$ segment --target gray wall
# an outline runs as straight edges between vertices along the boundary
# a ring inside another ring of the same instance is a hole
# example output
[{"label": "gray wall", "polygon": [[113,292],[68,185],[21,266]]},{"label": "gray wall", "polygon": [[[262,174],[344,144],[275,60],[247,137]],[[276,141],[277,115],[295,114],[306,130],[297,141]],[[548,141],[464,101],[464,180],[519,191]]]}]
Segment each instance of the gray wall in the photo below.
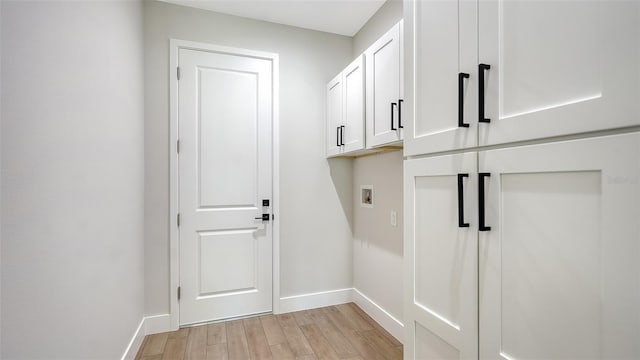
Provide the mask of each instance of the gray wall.
[{"label": "gray wall", "polygon": [[[354,287],[398,319],[403,319],[403,307],[402,302],[403,286],[402,266],[403,250],[403,160],[401,151],[358,158],[354,159],[354,190],[353,267]],[[388,0],[354,37],[354,57],[360,54],[402,18],[402,2],[398,0]],[[360,185],[374,185],[374,209],[361,207],[359,195]],[[390,226],[390,214],[392,210],[397,211],[397,227]]]},{"label": "gray wall", "polygon": [[280,57],[280,181],[281,193],[280,206],[281,238],[280,265],[281,297],[348,287],[352,287],[352,256],[350,220],[351,214],[351,162],[347,160],[327,161],[325,157],[324,126],[325,84],[349,62],[352,52],[352,38],[242,18],[147,0],[144,7],[145,25],[145,195],[145,311],[147,315],[169,313],[169,220],[169,154],[169,39],[174,38],[279,53]]},{"label": "gray wall", "polygon": [[392,26],[402,19],[403,15],[403,5],[402,0],[387,0],[384,4],[354,36],[353,39],[353,57],[355,57],[362,53],[374,42],[382,35],[388,31]]},{"label": "gray wall", "polygon": [[143,177],[143,94],[142,9],[138,2],[21,2],[1,1],[1,165],[2,221],[1,225],[2,359],[116,359],[121,357],[143,315]]}]

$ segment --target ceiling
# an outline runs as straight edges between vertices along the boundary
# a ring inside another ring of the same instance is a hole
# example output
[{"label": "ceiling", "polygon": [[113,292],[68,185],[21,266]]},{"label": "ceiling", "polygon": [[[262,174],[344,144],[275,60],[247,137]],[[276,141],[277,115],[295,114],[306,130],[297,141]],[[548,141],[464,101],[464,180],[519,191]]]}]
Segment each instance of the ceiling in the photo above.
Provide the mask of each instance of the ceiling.
[{"label": "ceiling", "polygon": [[349,36],[355,35],[358,31],[380,7],[384,4],[385,0],[160,0],[165,2],[239,16],[288,25]]}]

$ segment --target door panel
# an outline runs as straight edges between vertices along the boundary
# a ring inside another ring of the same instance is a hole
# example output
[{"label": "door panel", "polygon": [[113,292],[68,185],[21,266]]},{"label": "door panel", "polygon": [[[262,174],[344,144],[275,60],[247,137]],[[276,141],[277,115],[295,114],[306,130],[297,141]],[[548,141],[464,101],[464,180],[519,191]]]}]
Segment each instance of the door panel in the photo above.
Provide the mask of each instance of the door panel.
[{"label": "door panel", "polygon": [[200,111],[198,130],[200,148],[198,165],[199,171],[200,207],[255,206],[257,170],[257,145],[256,140],[258,128],[257,103],[258,74],[222,69],[198,68],[198,104]]},{"label": "door panel", "polygon": [[343,116],[344,120],[344,153],[364,149],[364,88],[364,58],[361,56],[346,67],[343,73],[344,95],[344,112]]},{"label": "door panel", "polygon": [[[394,142],[402,139],[398,119],[398,101],[400,97],[400,88],[401,64],[400,49],[401,49],[399,24],[397,24],[365,51],[367,80],[366,84],[367,92],[366,96],[367,120],[367,147],[372,147]],[[392,107],[392,103],[397,104]],[[393,124],[391,123],[393,115]]]},{"label": "door panel", "polygon": [[338,74],[327,86],[327,127],[326,131],[327,151],[327,157],[334,156],[340,154],[342,151],[340,139],[340,126],[343,125],[343,89],[342,74]]},{"label": "door panel", "polygon": [[[476,153],[467,153],[405,161],[405,207],[412,217],[405,220],[405,276],[409,285],[405,316],[409,342],[404,347],[408,359],[425,359],[430,354],[441,354],[447,358],[473,359],[477,357],[477,225],[475,213],[476,195]],[[469,227],[459,227],[458,192],[458,174],[465,174],[460,183],[463,206],[462,223],[468,223]]]},{"label": "door panel", "polygon": [[415,336],[415,359],[428,359],[451,360],[455,360],[460,359],[460,351],[455,347],[451,345],[418,323],[416,323]]},{"label": "door panel", "polygon": [[492,66],[485,73],[486,81],[485,117],[491,119],[490,123],[479,124],[479,145],[486,145],[635,125],[640,124],[638,95],[640,90],[640,4],[636,1],[588,1],[480,0],[479,5],[479,62]]},{"label": "door panel", "polygon": [[[199,232],[199,270],[200,288],[197,297],[216,295],[240,291],[257,290],[257,273],[256,244],[254,233],[254,229],[204,232]],[[225,272],[219,272],[222,268]]]},{"label": "door panel", "polygon": [[640,134],[631,134],[490,151],[479,153],[479,169],[492,174],[487,180],[487,225],[491,226],[491,231],[480,233],[480,352],[483,359],[515,359],[538,358],[550,359],[623,358],[639,358],[640,354],[637,337],[640,332],[640,320],[637,316],[640,308],[640,233],[638,227],[640,189],[637,184],[640,173]]},{"label": "door panel", "polygon": [[[407,4],[415,14],[414,21],[414,42],[406,46],[414,46],[415,62],[415,114],[413,123],[407,120],[407,134],[405,140],[405,155],[414,155],[476,146],[477,142],[477,70],[477,7],[476,2],[465,0],[454,1],[441,0],[439,1],[416,1]],[[459,72],[470,75],[462,81],[463,98],[459,99]],[[469,127],[459,127],[459,100],[463,105],[463,121]]]},{"label": "door panel", "polygon": [[262,199],[271,199],[272,187],[272,73],[272,60],[229,54],[180,49],[178,58],[181,74],[178,86],[178,131],[180,139],[179,167],[179,207],[180,217],[179,238],[181,299],[180,304],[180,324],[188,324],[270,311],[272,307],[271,273],[272,269],[272,240],[270,223],[254,219],[270,209],[262,208]]}]

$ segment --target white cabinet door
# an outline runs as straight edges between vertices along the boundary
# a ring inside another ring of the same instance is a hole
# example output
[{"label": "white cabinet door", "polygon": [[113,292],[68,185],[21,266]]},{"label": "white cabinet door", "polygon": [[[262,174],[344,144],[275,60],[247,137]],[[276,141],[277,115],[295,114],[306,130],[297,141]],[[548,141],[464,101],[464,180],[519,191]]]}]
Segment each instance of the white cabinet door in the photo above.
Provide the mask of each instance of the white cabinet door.
[{"label": "white cabinet door", "polygon": [[491,122],[479,124],[479,145],[487,145],[628,126],[640,124],[640,12],[640,1],[583,0],[579,1],[495,0],[479,0],[479,62],[491,66],[484,72],[484,102],[484,116],[478,113],[477,118],[484,117]]},{"label": "white cabinet door", "polygon": [[406,218],[404,231],[405,291],[405,359],[477,359],[478,330],[477,325],[477,201],[477,153],[459,154],[405,161],[404,176],[404,202]]},{"label": "white cabinet door", "polygon": [[361,55],[343,70],[342,75],[343,90],[344,94],[343,107],[343,112],[344,126],[342,134],[343,138],[341,143],[343,146],[343,154],[364,149],[365,145],[364,136],[364,117],[365,113],[364,106],[364,57]]},{"label": "white cabinet door", "polygon": [[403,65],[401,56],[402,52],[400,29],[402,24],[398,23],[365,51],[366,67],[366,107],[367,129],[366,144],[368,148],[396,143],[402,140],[402,116],[401,79]]},{"label": "white cabinet door", "polygon": [[640,359],[639,337],[640,329],[640,133],[604,137],[480,152],[478,168],[491,175],[485,178],[486,223],[491,229],[479,234],[480,334],[480,359]]},{"label": "white cabinet door", "polygon": [[327,88],[326,139],[326,152],[327,157],[335,156],[340,154],[342,150],[341,143],[341,136],[343,132],[343,128],[340,127],[343,125],[343,91],[342,74],[339,74],[327,84]]},{"label": "white cabinet door", "polygon": [[[477,2],[465,0],[437,0],[435,1],[416,1],[406,2],[405,23],[407,30],[406,52],[406,107],[405,111],[408,115],[405,128],[404,153],[408,156],[477,146]],[[415,80],[415,86],[408,85]]]},{"label": "white cabinet door", "polygon": [[182,325],[272,311],[272,228],[268,221],[254,219],[269,211],[262,204],[262,199],[272,199],[272,149],[273,79],[272,60],[247,55],[180,49],[178,59],[182,77],[178,82],[178,127],[181,147],[178,160],[179,182],[179,272],[181,292],[179,311],[179,320]]}]

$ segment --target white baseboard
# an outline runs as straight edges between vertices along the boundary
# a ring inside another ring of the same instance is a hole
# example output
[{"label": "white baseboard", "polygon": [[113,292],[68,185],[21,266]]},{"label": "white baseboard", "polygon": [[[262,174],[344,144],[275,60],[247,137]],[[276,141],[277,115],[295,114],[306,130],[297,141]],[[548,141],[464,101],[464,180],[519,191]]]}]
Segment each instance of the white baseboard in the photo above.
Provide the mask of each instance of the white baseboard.
[{"label": "white baseboard", "polygon": [[399,341],[404,344],[404,327],[403,323],[358,290],[354,288],[353,291],[353,301],[372,318]]},{"label": "white baseboard", "polygon": [[130,342],[121,359],[122,360],[134,360],[141,346],[145,336],[158,333],[176,330],[171,328],[170,314],[162,314],[160,315],[156,315],[143,317]]},{"label": "white baseboard", "polygon": [[141,346],[145,336],[145,329],[144,325],[145,321],[145,317],[140,321],[139,325],[134,333],[132,338],[127,347],[121,359],[124,360],[134,360],[140,347]]},{"label": "white baseboard", "polygon": [[145,334],[148,335],[170,331],[176,330],[178,329],[172,329],[171,325],[171,321],[170,314],[161,314],[159,315],[148,316],[144,318],[145,322],[144,324],[145,330]]},{"label": "white baseboard", "polygon": [[280,298],[279,313],[284,313],[334,305],[348,303],[353,300],[353,288],[346,288],[348,289],[343,289],[320,292],[284,297]]}]

